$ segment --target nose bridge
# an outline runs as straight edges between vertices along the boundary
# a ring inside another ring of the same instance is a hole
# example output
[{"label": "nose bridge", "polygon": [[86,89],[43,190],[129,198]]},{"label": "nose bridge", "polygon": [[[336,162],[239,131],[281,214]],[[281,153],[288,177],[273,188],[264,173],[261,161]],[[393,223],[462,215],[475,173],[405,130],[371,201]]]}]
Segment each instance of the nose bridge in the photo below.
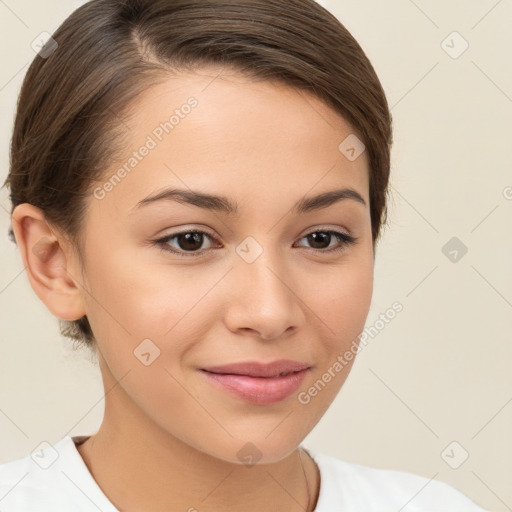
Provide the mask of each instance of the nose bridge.
[{"label": "nose bridge", "polygon": [[266,337],[276,336],[283,332],[291,326],[297,326],[301,318],[300,302],[293,290],[293,284],[289,264],[286,259],[280,257],[279,249],[267,247],[252,237],[247,237],[236,249],[236,254],[232,275],[237,289],[236,296],[237,300],[233,302],[228,317],[231,322],[231,328],[248,328],[256,330]]},{"label": "nose bridge", "polygon": [[286,263],[283,259],[279,257],[279,250],[271,247],[269,243],[265,243],[265,247],[253,237],[247,237],[236,249],[238,257],[235,267],[235,271],[240,277],[240,281],[244,288],[244,292],[254,300],[263,300],[269,302],[287,300],[290,292],[283,282],[286,281],[286,275],[289,273],[286,268]]}]

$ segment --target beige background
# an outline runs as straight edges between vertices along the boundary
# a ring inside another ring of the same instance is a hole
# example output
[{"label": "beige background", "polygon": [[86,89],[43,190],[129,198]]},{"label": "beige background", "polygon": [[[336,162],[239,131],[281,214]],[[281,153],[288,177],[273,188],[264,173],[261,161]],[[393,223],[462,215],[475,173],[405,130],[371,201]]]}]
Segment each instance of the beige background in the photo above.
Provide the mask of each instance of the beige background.
[{"label": "beige background", "polygon": [[[348,381],[329,410],[304,443],[307,447],[360,464],[409,471],[452,484],[486,508],[502,512],[512,507],[512,346],[510,333],[512,324],[512,176],[511,125],[512,115],[511,2],[491,0],[460,2],[440,0],[363,1],[335,0],[322,2],[346,25],[371,59],[387,93],[394,118],[395,136],[389,226],[378,249],[373,302],[366,326],[375,326],[378,332],[360,354]],[[85,352],[72,352],[71,343],[59,335],[57,322],[31,289],[17,249],[7,238],[9,202],[5,188],[0,194],[0,463],[29,453],[43,440],[53,443],[65,435],[92,433],[100,424],[104,403],[99,371]],[[10,133],[18,91],[30,61],[35,57],[30,43],[43,31],[52,32],[82,2],[65,0],[44,1],[8,0],[0,3],[2,62],[0,70],[0,180],[7,176]],[[469,249],[465,255],[454,263],[441,250],[454,236]],[[375,321],[397,300],[405,309],[383,328]],[[470,457],[457,469],[452,469],[440,455],[453,440],[459,444],[448,451],[452,465],[467,451]],[[454,30],[470,45],[458,58],[450,57],[461,50],[463,42]]]}]

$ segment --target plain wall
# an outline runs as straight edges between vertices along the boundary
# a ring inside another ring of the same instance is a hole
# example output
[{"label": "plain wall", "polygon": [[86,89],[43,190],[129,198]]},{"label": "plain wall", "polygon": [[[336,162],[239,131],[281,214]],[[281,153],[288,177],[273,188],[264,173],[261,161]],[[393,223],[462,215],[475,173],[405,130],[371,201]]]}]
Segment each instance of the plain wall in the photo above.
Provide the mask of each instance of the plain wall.
[{"label": "plain wall", "polygon": [[[407,471],[452,484],[488,510],[504,511],[512,508],[512,346],[510,333],[512,324],[512,153],[511,149],[512,93],[512,4],[501,1],[446,2],[441,0],[388,2],[331,0],[323,2],[353,34],[370,58],[386,91],[394,120],[394,138],[389,225],[377,250],[374,295],[366,326],[374,329],[339,395],[303,445],[352,462],[377,467]],[[99,370],[86,351],[72,351],[72,342],[59,335],[58,324],[30,287],[18,249],[7,239],[10,205],[6,188],[0,190],[0,463],[29,454],[43,439],[53,444],[65,435],[91,434],[99,427],[104,409],[103,392]],[[0,178],[3,182],[8,171],[8,151],[17,96],[24,75],[35,54],[30,44],[43,30],[52,33],[81,2],[58,0],[43,2],[21,0],[0,4],[2,63],[0,70]],[[404,309],[387,323],[378,322],[396,300]],[[461,457],[464,449],[470,456],[457,470],[445,463]],[[467,252],[455,261],[449,251],[466,246]],[[453,442],[447,453],[452,457],[443,459],[441,453]],[[465,39],[470,46],[459,56]]]}]

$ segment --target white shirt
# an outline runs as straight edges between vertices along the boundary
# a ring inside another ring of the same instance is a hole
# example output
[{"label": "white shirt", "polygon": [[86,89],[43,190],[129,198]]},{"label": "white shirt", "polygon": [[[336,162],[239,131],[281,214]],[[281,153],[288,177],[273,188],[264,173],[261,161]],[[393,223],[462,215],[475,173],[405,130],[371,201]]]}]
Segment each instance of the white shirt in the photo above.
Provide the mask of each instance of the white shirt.
[{"label": "white shirt", "polygon": [[[307,449],[319,467],[321,481],[318,500],[315,512],[482,512],[486,512],[457,490],[447,484],[406,472],[378,469],[346,462],[331,456]],[[67,435],[53,446],[49,444],[40,451],[0,465],[0,512],[119,512],[102,491],[90,473],[75,445],[89,437]]]}]

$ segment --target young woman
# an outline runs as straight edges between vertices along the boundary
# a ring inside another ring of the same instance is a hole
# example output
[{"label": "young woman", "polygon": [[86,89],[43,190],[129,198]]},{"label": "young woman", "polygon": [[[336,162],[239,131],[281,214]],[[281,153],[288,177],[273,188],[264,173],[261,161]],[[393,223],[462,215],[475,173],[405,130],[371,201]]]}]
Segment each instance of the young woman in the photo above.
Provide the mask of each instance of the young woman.
[{"label": "young woman", "polygon": [[336,511],[483,511],[450,485],[403,472],[370,468],[304,449],[300,444],[325,413],[348,376],[370,306],[376,245],[385,219],[392,137],[391,118],[383,89],[363,50],[336,18],[312,0],[92,0],[75,11],[53,35],[30,66],[20,94],[11,147],[11,168],[7,179],[13,207],[11,235],[19,247],[32,288],[61,324],[63,334],[88,345],[98,356],[105,390],[105,415],[99,430],[91,435],[68,437],[0,467],[0,508],[3,512],[84,511]]}]

